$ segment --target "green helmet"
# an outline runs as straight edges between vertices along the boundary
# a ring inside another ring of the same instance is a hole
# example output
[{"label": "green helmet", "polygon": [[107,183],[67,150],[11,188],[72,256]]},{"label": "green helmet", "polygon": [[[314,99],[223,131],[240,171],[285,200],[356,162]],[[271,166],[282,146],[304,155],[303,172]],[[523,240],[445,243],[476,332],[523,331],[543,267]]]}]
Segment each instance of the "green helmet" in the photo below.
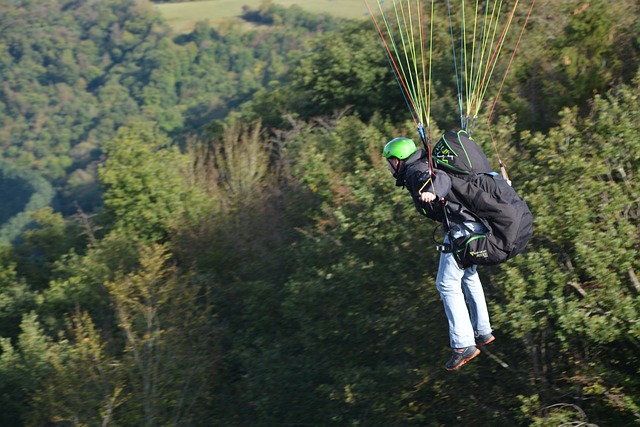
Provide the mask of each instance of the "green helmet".
[{"label": "green helmet", "polygon": [[386,158],[395,157],[401,160],[407,159],[411,155],[416,152],[417,148],[413,140],[406,138],[402,137],[398,137],[388,142],[385,146],[383,150],[383,156]]}]

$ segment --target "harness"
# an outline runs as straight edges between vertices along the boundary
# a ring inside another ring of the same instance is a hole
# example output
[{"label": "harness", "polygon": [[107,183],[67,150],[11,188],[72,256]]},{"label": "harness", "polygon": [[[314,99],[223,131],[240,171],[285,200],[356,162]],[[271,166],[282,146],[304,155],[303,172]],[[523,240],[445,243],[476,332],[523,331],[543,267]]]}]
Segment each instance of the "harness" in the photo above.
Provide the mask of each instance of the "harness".
[{"label": "harness", "polygon": [[[466,221],[461,221],[452,227],[450,219],[449,208],[449,202],[442,198],[440,202],[443,214],[443,219],[442,223],[445,233],[445,240],[436,245],[436,250],[441,253],[453,253],[460,268],[469,267],[468,262],[464,261],[465,251],[469,251],[469,244],[476,240],[486,238],[491,235],[491,229],[487,221],[477,215],[464,205],[462,207],[467,215],[472,217],[471,221],[482,224],[487,231],[483,232],[478,232],[465,224]],[[499,176],[496,172],[482,172],[473,175],[480,175]],[[462,232],[462,236],[454,238],[454,230]],[[472,256],[482,256],[480,252],[475,253],[471,252]]]}]

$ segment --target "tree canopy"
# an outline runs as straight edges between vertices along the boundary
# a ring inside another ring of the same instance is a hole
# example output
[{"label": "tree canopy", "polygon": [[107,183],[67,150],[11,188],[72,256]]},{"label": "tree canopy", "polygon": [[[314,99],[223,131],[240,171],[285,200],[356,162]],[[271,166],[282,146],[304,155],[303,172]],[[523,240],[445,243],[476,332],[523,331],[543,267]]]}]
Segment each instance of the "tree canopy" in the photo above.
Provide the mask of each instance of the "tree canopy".
[{"label": "tree canopy", "polygon": [[[327,18],[266,2],[257,10],[245,9],[246,18],[262,24],[251,31],[232,26],[216,30],[201,22],[190,34],[174,35],[149,3],[130,0],[92,2],[32,0],[2,3],[0,37],[0,103],[2,232],[11,234],[0,248],[0,425],[246,426],[251,425],[437,426],[464,423],[495,426],[630,425],[640,423],[640,187],[640,91],[638,5],[636,1],[539,1],[498,105],[491,130],[515,187],[534,213],[534,235],[526,252],[504,264],[480,269],[498,340],[478,358],[453,375],[441,368],[448,354],[446,320],[435,284],[437,257],[433,238],[436,225],[418,216],[405,192],[393,185],[380,152],[385,142],[396,136],[418,137],[370,22]],[[447,46],[435,49],[434,135],[457,121]],[[489,154],[492,150],[489,132],[481,126],[473,135]]]}]

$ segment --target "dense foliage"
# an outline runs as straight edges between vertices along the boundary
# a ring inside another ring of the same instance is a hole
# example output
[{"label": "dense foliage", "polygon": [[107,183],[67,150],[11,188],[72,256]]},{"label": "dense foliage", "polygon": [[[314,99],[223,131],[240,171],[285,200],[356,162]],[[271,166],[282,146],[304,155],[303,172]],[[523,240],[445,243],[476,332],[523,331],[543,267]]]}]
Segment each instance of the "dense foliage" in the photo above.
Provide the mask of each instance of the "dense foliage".
[{"label": "dense foliage", "polygon": [[[0,252],[0,425],[244,426],[321,425],[367,426],[516,425],[640,425],[640,140],[639,5],[634,1],[540,1],[506,85],[492,130],[517,191],[525,197],[535,217],[535,235],[526,253],[503,265],[481,270],[498,341],[470,364],[453,374],[441,368],[448,355],[446,321],[434,283],[438,257],[432,238],[434,224],[420,218],[404,191],[394,186],[379,153],[390,137],[415,133],[370,22],[343,22],[269,4],[246,15],[267,24],[248,32],[232,27],[217,31],[201,23],[192,33],[175,37],[147,3],[128,0],[91,2],[28,0],[1,4],[4,19],[0,31],[0,115],[2,196],[5,242]],[[434,133],[451,125],[452,76],[444,71],[449,58],[445,48],[435,50]],[[475,133],[489,154],[492,149],[485,127]]]},{"label": "dense foliage", "polygon": [[[105,142],[113,139],[118,127],[147,120],[177,140],[186,133],[195,132],[214,118],[224,117],[229,109],[284,73],[289,59],[300,51],[304,39],[311,37],[314,31],[302,26],[293,30],[277,27],[259,32],[241,33],[230,28],[225,36],[203,24],[193,32],[174,39],[156,11],[148,3],[123,0],[88,2],[34,0],[26,2],[4,2],[0,7],[4,23],[0,33],[0,75],[4,83],[0,89],[0,137],[2,141],[2,157],[42,175],[58,189],[57,207],[66,214],[76,211],[76,203],[89,212],[100,204],[100,184],[97,178],[97,165],[102,159],[102,149]],[[306,20],[307,25],[330,27],[333,23],[326,17]],[[283,13],[282,9],[274,8],[273,17]]]}]

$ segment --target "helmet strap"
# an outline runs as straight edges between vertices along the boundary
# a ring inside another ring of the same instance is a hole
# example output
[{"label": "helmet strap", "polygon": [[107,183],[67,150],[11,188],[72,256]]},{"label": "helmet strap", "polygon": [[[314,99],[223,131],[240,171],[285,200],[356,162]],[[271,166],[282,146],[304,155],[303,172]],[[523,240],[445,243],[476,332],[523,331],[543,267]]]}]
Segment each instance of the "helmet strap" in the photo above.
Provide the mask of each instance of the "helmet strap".
[{"label": "helmet strap", "polygon": [[400,169],[403,161],[399,159],[396,158],[398,161],[396,165],[392,162],[390,158],[387,158],[388,163],[391,165],[394,170],[393,175],[394,178],[397,178]]}]

